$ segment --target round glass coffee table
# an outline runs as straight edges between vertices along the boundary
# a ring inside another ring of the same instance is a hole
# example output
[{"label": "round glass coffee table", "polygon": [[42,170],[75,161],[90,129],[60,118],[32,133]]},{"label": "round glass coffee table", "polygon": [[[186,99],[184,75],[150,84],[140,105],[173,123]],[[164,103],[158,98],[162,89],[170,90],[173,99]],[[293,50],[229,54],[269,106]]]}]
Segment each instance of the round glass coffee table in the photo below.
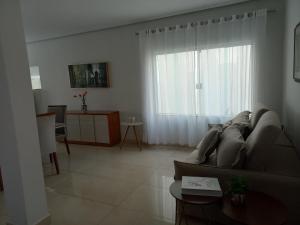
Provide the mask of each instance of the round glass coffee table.
[{"label": "round glass coffee table", "polygon": [[205,210],[205,206],[221,203],[222,198],[218,197],[203,196],[195,195],[182,195],[181,190],[181,179],[180,181],[176,181],[172,183],[169,189],[171,194],[176,200],[176,210],[175,221],[175,225],[180,225],[182,221],[183,217],[186,225],[188,225],[188,221],[186,216],[185,213],[185,209],[186,205],[197,205],[202,211],[203,216],[209,221],[210,221],[211,223],[212,219],[209,215],[206,214]]}]

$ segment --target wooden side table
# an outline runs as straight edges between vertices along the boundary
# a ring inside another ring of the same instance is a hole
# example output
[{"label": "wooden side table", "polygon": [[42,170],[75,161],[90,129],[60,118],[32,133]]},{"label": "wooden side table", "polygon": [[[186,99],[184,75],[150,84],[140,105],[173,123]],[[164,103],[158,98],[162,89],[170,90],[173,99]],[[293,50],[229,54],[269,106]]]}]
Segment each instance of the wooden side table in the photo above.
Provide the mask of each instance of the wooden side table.
[{"label": "wooden side table", "polygon": [[[123,122],[122,121],[121,126],[126,126],[126,129],[125,134],[122,141],[120,145],[120,149],[122,149],[122,147],[126,139],[129,128],[132,127],[135,135],[137,145],[140,150],[142,150],[142,144],[139,138],[138,137],[136,130],[136,127],[141,127],[142,130],[143,123],[141,122]],[[143,137],[143,129],[142,132],[141,137]]]},{"label": "wooden side table", "polygon": [[263,193],[250,191],[246,195],[245,205],[241,206],[233,206],[231,203],[231,199],[229,196],[223,198],[223,204],[222,211],[226,216],[235,221],[247,225],[282,225],[286,223],[287,219],[287,210],[285,206],[281,202],[270,196]]},{"label": "wooden side table", "polygon": [[188,225],[188,221],[186,216],[185,215],[185,206],[188,205],[196,205],[200,206],[203,215],[211,222],[212,222],[212,218],[210,216],[206,215],[204,207],[208,205],[217,204],[217,203],[221,203],[222,198],[218,197],[203,196],[195,195],[182,195],[181,186],[181,179],[180,181],[176,181],[172,183],[169,190],[171,194],[176,200],[176,208],[175,225],[181,225],[182,220],[184,217],[185,223],[187,225]]}]

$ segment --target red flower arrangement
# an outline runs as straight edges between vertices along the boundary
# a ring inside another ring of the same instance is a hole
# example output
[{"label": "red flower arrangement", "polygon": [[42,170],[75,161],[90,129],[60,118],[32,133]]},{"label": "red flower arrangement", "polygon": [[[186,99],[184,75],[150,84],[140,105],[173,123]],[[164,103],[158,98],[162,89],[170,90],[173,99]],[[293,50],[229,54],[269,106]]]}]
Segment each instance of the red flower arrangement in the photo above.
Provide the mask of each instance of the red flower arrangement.
[{"label": "red flower arrangement", "polygon": [[82,103],[81,110],[85,112],[86,111],[87,111],[86,97],[88,92],[86,91],[81,93],[80,93],[77,95],[73,95],[74,98],[78,98],[77,97],[81,99]]}]

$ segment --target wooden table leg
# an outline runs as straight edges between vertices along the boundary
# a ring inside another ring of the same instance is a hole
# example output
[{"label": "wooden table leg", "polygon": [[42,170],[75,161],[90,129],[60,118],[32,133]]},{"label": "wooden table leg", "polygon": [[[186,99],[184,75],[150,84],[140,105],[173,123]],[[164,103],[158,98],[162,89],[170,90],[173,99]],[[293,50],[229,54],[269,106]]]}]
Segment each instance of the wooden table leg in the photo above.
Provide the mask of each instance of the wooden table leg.
[{"label": "wooden table leg", "polygon": [[181,220],[180,218],[181,214],[180,216],[180,211],[179,204],[180,204],[178,200],[176,198],[176,206],[175,221],[175,225],[181,225],[177,222],[179,221],[178,218]]},{"label": "wooden table leg", "polygon": [[60,174],[59,166],[57,158],[56,152],[53,152],[52,155],[56,170],[58,176],[59,172]]},{"label": "wooden table leg", "polygon": [[141,147],[143,147],[143,142],[144,132],[144,128],[142,124],[141,129],[141,140],[140,138]]},{"label": "wooden table leg", "polygon": [[0,191],[3,191],[4,190],[2,176],[1,171],[1,167],[0,170]]},{"label": "wooden table leg", "polygon": [[140,150],[142,150],[140,143],[140,141],[137,135],[137,133],[134,125],[133,127],[134,132],[136,139],[137,145]]},{"label": "wooden table leg", "polygon": [[53,158],[52,153],[49,154],[50,162],[52,165],[53,163]]},{"label": "wooden table leg", "polygon": [[204,206],[201,207],[202,214],[205,219],[206,220],[207,220],[209,225],[212,225],[213,223],[213,218],[209,215],[206,213]]},{"label": "wooden table leg", "polygon": [[66,145],[67,154],[70,155],[70,151],[68,142],[66,136],[64,138],[65,147]]},{"label": "wooden table leg", "polygon": [[120,149],[122,149],[122,147],[125,141],[128,131],[130,127],[131,126],[127,126],[125,133],[125,134],[122,141],[120,145]]},{"label": "wooden table leg", "polygon": [[[184,217],[185,223],[186,225],[190,225],[188,223],[188,219],[185,213],[185,206],[183,202],[181,202],[181,207],[182,205],[181,212],[181,217]],[[180,222],[181,224],[181,221]]]},{"label": "wooden table leg", "polygon": [[179,213],[178,211],[179,215],[178,213],[179,218],[178,221],[178,225],[181,225],[182,221],[182,219],[183,213],[182,215],[183,211],[182,213],[181,202],[179,207],[178,205],[179,209]]}]

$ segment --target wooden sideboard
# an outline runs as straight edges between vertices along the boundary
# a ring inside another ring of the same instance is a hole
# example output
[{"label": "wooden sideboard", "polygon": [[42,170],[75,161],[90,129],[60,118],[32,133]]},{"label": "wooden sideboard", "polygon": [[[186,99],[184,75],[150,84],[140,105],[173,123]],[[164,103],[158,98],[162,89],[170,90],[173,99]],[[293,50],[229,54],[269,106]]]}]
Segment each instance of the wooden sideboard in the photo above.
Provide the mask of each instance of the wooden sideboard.
[{"label": "wooden sideboard", "polygon": [[85,112],[77,111],[67,111],[66,114],[67,136],[68,143],[79,144],[95,145],[104,146],[112,146],[120,143],[121,138],[120,125],[120,117],[118,111],[89,111]]}]

